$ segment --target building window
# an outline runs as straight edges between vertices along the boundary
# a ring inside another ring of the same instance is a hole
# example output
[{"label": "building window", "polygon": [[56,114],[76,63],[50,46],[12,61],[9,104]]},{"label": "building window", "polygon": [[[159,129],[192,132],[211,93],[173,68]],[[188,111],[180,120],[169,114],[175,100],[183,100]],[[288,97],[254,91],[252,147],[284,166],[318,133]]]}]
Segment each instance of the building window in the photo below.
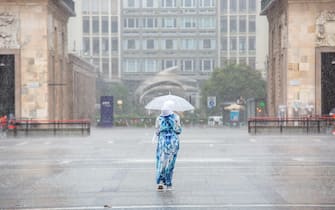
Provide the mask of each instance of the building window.
[{"label": "building window", "polygon": [[89,17],[85,16],[83,18],[83,33],[86,34],[90,33],[90,22]]},{"label": "building window", "polygon": [[112,38],[112,50],[113,52],[117,52],[118,50],[118,39],[116,38]]},{"label": "building window", "polygon": [[207,49],[211,49],[212,48],[211,41],[210,39],[204,39],[203,42],[202,48]]},{"label": "building window", "polygon": [[109,60],[107,59],[102,59],[102,71],[103,75],[109,77]]},{"label": "building window", "polygon": [[102,55],[107,56],[109,55],[109,38],[104,37],[103,39],[102,37]]},{"label": "building window", "polygon": [[135,6],[135,0],[128,0],[127,5],[128,8],[134,8]]},{"label": "building window", "polygon": [[89,10],[90,6],[90,1],[88,0],[82,0],[82,13],[85,14],[89,14],[90,8]]},{"label": "building window", "polygon": [[162,65],[162,69],[170,68],[176,66],[176,62],[177,64],[176,60],[163,60]]},{"label": "building window", "polygon": [[165,49],[174,49],[174,44],[173,40],[165,40]]},{"label": "building window", "polygon": [[237,31],[237,17],[235,16],[231,16],[230,21],[230,32],[232,33],[236,33]]},{"label": "building window", "polygon": [[191,50],[196,49],[196,41],[192,39],[185,39],[181,40],[181,48],[184,50]]},{"label": "building window", "polygon": [[214,8],[215,6],[215,4],[216,0],[199,0],[199,7],[202,8]]},{"label": "building window", "polygon": [[163,0],[161,1],[162,5],[161,3],[162,8],[172,8],[176,7],[176,0]]},{"label": "building window", "polygon": [[177,24],[176,18],[168,17],[164,18],[162,20],[162,27],[165,28],[176,28]]},{"label": "building window", "polygon": [[94,34],[99,33],[99,17],[97,16],[93,16],[92,19],[92,31]]},{"label": "building window", "polygon": [[153,40],[146,40],[145,43],[146,41],[145,49],[155,49],[155,41]]},{"label": "building window", "polygon": [[221,37],[221,50],[224,51],[228,51],[228,44],[227,37]]},{"label": "building window", "polygon": [[89,56],[90,54],[90,39],[85,37],[84,39],[83,37],[83,52],[84,56]]},{"label": "building window", "polygon": [[230,50],[233,51],[237,51],[237,38],[235,37],[230,37]]},{"label": "building window", "polygon": [[117,15],[118,13],[118,9],[119,11],[118,6],[119,3],[117,2],[120,0],[110,0],[111,2],[111,14],[113,15]]},{"label": "building window", "polygon": [[256,69],[256,58],[254,57],[249,57],[249,65],[252,69]]},{"label": "building window", "polygon": [[237,12],[237,0],[230,0],[230,12],[233,13]]},{"label": "building window", "polygon": [[211,72],[214,68],[214,60],[210,59],[203,59],[202,61],[201,59],[201,64],[200,68],[202,72]]},{"label": "building window", "polygon": [[249,51],[255,51],[256,49],[256,39],[253,35],[253,37],[249,37],[249,41],[248,39],[249,43],[248,44],[249,46]]},{"label": "building window", "polygon": [[207,29],[212,28],[212,29],[216,28],[216,21],[215,17],[210,16],[206,16],[204,17],[200,17],[199,20],[199,28],[202,29]]},{"label": "building window", "polygon": [[185,8],[195,8],[196,6],[196,1],[194,0],[182,0],[181,3],[182,3],[182,7]]},{"label": "building window", "polygon": [[256,17],[254,16],[249,16],[249,32],[256,32]]},{"label": "building window", "polygon": [[108,18],[109,20],[108,16],[103,16],[101,17],[102,21],[101,25],[102,29],[101,29],[103,34],[108,34],[109,30],[109,27]]},{"label": "building window", "polygon": [[138,26],[138,19],[134,18],[126,18],[124,21],[124,27],[127,28],[137,28]]},{"label": "building window", "polygon": [[113,33],[117,33],[118,31],[118,22],[116,17],[112,17],[111,20],[111,32]]},{"label": "building window", "polygon": [[183,28],[195,28],[196,26],[196,19],[193,17],[183,17],[182,20],[182,24],[181,24]]},{"label": "building window", "polygon": [[239,19],[239,32],[241,33],[245,33],[247,30],[246,20],[246,16],[240,16]]},{"label": "building window", "polygon": [[247,48],[246,37],[239,37],[239,51],[243,53],[244,52],[246,52]]},{"label": "building window", "polygon": [[100,47],[99,38],[93,38],[92,45],[93,43],[93,55],[95,56],[99,56],[100,52]]},{"label": "building window", "polygon": [[194,60],[190,59],[186,59],[188,60],[181,60],[181,71],[186,72],[193,72],[194,70],[195,64]]},{"label": "building window", "polygon": [[155,18],[144,18],[143,21],[143,27],[146,28],[156,28],[157,26],[157,19]]},{"label": "building window", "polygon": [[136,49],[135,40],[126,40],[126,45],[125,49],[129,50],[133,50]]},{"label": "building window", "polygon": [[112,60],[112,78],[118,78],[119,76],[118,66],[119,67],[118,59],[114,58]]},{"label": "building window", "polygon": [[220,4],[221,14],[227,12],[228,10],[228,2],[227,1],[229,0],[221,0]]},{"label": "building window", "polygon": [[104,14],[108,14],[109,6],[109,0],[101,0],[101,12]]},{"label": "building window", "polygon": [[143,7],[146,8],[153,8],[154,6],[154,0],[143,0]]},{"label": "building window", "polygon": [[221,32],[226,33],[228,32],[228,21],[226,16],[221,16],[221,20],[219,21],[221,21],[220,28]]},{"label": "building window", "polygon": [[252,12],[256,12],[256,0],[249,0],[249,11]]},{"label": "building window", "polygon": [[145,59],[144,62],[144,71],[147,72],[157,72],[157,61],[152,59]]},{"label": "building window", "polygon": [[239,0],[239,11],[242,12],[246,12],[247,10],[247,0]]},{"label": "building window", "polygon": [[139,72],[140,66],[140,61],[136,59],[125,59],[124,62],[124,71],[127,72]]},{"label": "building window", "polygon": [[100,3],[99,5],[99,0],[91,0],[91,10],[93,14],[98,14],[99,12],[99,7]]}]

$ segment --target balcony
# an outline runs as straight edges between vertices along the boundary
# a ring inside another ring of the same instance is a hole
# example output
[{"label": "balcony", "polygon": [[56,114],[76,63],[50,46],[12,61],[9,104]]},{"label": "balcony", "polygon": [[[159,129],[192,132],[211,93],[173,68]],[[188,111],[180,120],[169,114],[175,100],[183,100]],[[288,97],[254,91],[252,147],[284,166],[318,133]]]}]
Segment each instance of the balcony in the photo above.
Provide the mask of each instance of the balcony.
[{"label": "balcony", "polygon": [[267,11],[276,0],[262,0],[261,3],[261,15],[265,15],[267,12]]},{"label": "balcony", "polygon": [[70,16],[75,16],[75,4],[73,0],[61,0],[57,2],[60,3],[58,4],[70,14]]}]

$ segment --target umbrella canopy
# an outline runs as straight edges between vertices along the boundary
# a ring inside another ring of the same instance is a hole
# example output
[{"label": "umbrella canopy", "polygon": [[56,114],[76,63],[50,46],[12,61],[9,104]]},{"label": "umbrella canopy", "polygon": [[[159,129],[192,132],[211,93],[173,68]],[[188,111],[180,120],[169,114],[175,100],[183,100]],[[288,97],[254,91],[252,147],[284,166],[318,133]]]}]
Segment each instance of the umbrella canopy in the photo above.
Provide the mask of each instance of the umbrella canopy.
[{"label": "umbrella canopy", "polygon": [[245,108],[241,105],[235,103],[233,104],[232,104],[228,106],[224,107],[224,110],[240,110]]},{"label": "umbrella canopy", "polygon": [[170,106],[173,111],[185,111],[194,110],[194,108],[188,101],[181,97],[174,95],[166,95],[162,96],[156,97],[145,106],[145,109],[152,110],[161,110],[161,109],[163,105],[166,101],[171,101],[171,106]]}]

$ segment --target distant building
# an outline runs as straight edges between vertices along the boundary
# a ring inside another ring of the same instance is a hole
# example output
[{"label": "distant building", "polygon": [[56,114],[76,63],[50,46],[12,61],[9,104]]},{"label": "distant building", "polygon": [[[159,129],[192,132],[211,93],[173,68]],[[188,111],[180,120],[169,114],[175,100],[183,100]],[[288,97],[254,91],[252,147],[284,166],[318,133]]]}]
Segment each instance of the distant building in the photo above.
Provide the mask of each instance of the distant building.
[{"label": "distant building", "polygon": [[269,23],[269,45],[268,68],[268,94],[267,101],[270,115],[274,116],[278,115],[280,111],[286,112],[286,116],[290,116],[323,115],[328,114],[331,109],[335,107],[335,32],[335,0],[321,0],[317,1],[305,0],[262,0],[262,14],[267,16]]},{"label": "distant building", "polygon": [[[266,38],[267,25],[266,18],[259,16],[260,6],[257,0],[124,0],[82,0],[76,2],[77,17],[70,20],[70,37],[69,45],[72,51],[81,55],[100,69],[100,73],[106,81],[123,80],[134,92],[147,79],[166,69],[176,66],[179,74],[199,82],[208,79],[209,74],[216,68],[232,63],[249,65],[254,68],[264,72],[267,45]],[[194,95],[194,93],[185,91],[185,96]]]},{"label": "distant building", "polygon": [[[16,118],[41,119],[73,119],[74,117],[87,118],[93,117],[92,112],[88,111],[94,109],[94,104],[91,108],[89,104],[77,104],[72,101],[77,97],[86,97],[85,93],[78,95],[77,89],[77,85],[82,85],[81,89],[93,89],[94,95],[90,95],[91,100],[95,101],[95,73],[84,73],[89,69],[95,68],[90,64],[85,62],[85,66],[79,70],[77,66],[84,61],[69,57],[67,51],[67,26],[68,18],[75,15],[74,10],[74,4],[72,0],[59,0],[55,1],[41,0],[32,0],[28,1],[14,0],[0,0],[0,115],[15,114]],[[77,106],[84,106],[86,110],[85,114],[79,115],[74,112],[79,108]],[[78,82],[85,80],[82,78],[87,78],[86,82]]]}]

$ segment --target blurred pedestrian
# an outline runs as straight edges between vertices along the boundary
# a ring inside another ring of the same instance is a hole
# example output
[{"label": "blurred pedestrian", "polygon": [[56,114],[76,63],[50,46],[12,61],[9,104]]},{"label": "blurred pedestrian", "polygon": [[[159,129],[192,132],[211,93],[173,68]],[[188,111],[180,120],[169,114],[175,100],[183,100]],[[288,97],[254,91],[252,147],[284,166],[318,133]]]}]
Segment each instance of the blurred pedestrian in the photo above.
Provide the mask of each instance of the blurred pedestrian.
[{"label": "blurred pedestrian", "polygon": [[0,130],[1,136],[6,136],[7,122],[7,116],[5,115],[1,117],[0,118]]},{"label": "blurred pedestrian", "polygon": [[171,108],[171,101],[166,101],[161,110],[161,114],[157,117],[155,126],[156,128],[157,139],[156,158],[156,182],[158,186],[157,190],[163,190],[165,187],[168,191],[172,189],[172,183],[173,173],[179,147],[179,135],[182,129],[181,127],[179,115],[173,112]]}]

